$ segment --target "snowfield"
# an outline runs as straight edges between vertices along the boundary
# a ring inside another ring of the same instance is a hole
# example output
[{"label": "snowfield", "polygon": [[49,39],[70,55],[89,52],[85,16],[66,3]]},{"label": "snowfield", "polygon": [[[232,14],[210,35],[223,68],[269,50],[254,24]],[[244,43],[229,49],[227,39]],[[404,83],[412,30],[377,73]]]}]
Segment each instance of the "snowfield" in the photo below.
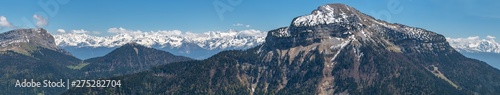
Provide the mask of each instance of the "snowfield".
[{"label": "snowfield", "polygon": [[157,46],[169,48],[178,48],[185,44],[194,44],[204,49],[212,50],[215,49],[238,48],[249,48],[260,44],[264,42],[265,40],[266,33],[262,32],[258,30],[245,30],[239,31],[231,30],[223,32],[219,31],[213,31],[201,33],[182,32],[178,30],[162,31],[140,32],[142,31],[128,32],[123,32],[127,29],[119,28],[110,28],[109,31],[113,31],[117,33],[116,35],[108,36],[94,36],[84,33],[70,33],[60,34],[54,35],[55,41],[58,47],[64,47],[118,47],[125,44],[130,42],[134,42],[149,47],[153,46]]}]

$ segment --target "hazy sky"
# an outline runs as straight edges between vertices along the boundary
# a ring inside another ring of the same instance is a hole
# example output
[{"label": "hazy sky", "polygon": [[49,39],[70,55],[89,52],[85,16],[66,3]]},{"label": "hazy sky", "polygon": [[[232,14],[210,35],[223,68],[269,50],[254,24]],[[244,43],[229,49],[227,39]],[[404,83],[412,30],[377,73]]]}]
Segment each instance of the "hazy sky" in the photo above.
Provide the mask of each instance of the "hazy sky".
[{"label": "hazy sky", "polygon": [[68,32],[72,30],[86,30],[102,36],[111,35],[108,31],[109,28],[121,27],[132,30],[150,31],[165,30],[177,30],[194,32],[223,31],[230,29],[242,30],[249,29],[254,29],[265,31],[289,25],[293,18],[302,15],[308,14],[319,6],[330,3],[343,3],[356,8],[361,11],[374,17],[396,23],[400,23],[412,26],[424,28],[444,35],[448,37],[462,37],[477,36],[484,37],[488,35],[500,37],[500,10],[500,0],[150,0],[146,2],[143,0],[3,0],[0,4],[0,25],[2,32],[16,28],[22,28],[43,27],[55,35],[58,29],[62,29]]}]

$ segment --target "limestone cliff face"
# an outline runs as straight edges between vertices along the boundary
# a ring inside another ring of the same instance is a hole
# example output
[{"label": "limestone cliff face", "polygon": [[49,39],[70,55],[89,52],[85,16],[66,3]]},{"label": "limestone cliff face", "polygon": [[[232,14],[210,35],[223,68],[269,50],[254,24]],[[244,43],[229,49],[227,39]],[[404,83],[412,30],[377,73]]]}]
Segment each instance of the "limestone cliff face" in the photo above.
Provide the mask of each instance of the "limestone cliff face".
[{"label": "limestone cliff face", "polygon": [[17,52],[24,54],[29,54],[28,52],[36,51],[38,47],[48,49],[64,53],[68,55],[72,55],[67,52],[63,50],[58,48],[55,43],[54,38],[50,33],[46,30],[42,28],[34,28],[32,29],[19,29],[13,30],[0,34],[0,51],[5,51],[9,50]]},{"label": "limestone cliff face", "polygon": [[[439,34],[433,32],[418,28],[411,27],[399,24],[389,23],[374,18],[364,14],[351,7],[341,4],[330,4],[321,6],[309,15],[300,16],[294,19],[289,27],[285,27],[270,31],[269,32],[265,43],[256,50],[262,63],[275,63],[271,65],[275,69],[268,69],[267,72],[278,72],[276,73],[262,73],[259,77],[265,76],[282,75],[286,75],[281,78],[269,78],[272,79],[278,79],[277,85],[283,86],[275,89],[287,89],[285,85],[299,85],[309,87],[313,85],[317,94],[335,94],[346,93],[369,94],[365,90],[376,89],[388,89],[390,93],[403,94],[411,94],[401,89],[409,89],[412,87],[401,87],[396,85],[411,85],[421,88],[433,88],[453,92],[453,91],[472,93],[473,91],[462,90],[462,86],[456,85],[459,79],[451,80],[445,76],[457,76],[457,72],[441,73],[437,73],[431,69],[424,69],[437,66],[446,67],[450,65],[472,65],[476,63],[453,62],[455,58],[467,59],[453,49],[446,41],[445,37]],[[428,76],[422,80],[433,81],[429,83],[423,82],[419,84],[405,83],[393,83],[396,81],[406,81],[411,80],[418,81],[420,77],[414,77],[423,73],[431,73],[440,77],[437,79]],[[433,83],[441,83],[445,81],[443,85],[447,85],[451,87],[434,88],[437,86],[427,86]],[[312,83],[289,82],[295,78],[305,79]],[[263,84],[276,83],[276,80],[267,80]],[[417,91],[411,93],[436,93],[440,91],[421,92]],[[307,73],[315,73],[319,75],[314,77],[307,76]],[[386,85],[389,87],[376,87]],[[374,91],[380,93],[385,91]],[[390,82],[385,80],[393,80]]]}]

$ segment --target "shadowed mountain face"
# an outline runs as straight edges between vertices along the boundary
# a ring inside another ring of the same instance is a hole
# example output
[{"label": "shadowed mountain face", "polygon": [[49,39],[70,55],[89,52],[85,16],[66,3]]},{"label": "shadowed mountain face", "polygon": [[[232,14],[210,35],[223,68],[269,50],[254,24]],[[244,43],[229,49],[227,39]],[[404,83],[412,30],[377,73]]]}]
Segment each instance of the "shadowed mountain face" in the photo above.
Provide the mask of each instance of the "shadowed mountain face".
[{"label": "shadowed mountain face", "polygon": [[320,94],[324,95],[341,94],[448,94],[456,95],[467,94],[495,94],[500,93],[500,71],[483,62],[465,57],[450,47],[443,36],[427,30],[398,24],[389,23],[375,19],[362,13],[351,7],[341,4],[329,4],[319,7],[310,14],[298,17],[293,20],[290,26],[269,31],[265,43],[259,46],[243,51],[225,51],[217,54],[205,60],[182,62],[159,66],[149,71],[117,77],[110,79],[122,80],[124,84],[119,88],[73,88],[64,94],[84,93],[91,94],[131,93],[136,94],[265,94]]},{"label": "shadowed mountain face", "polygon": [[77,65],[82,61],[72,56],[66,55],[62,53],[48,49],[41,48],[35,52],[29,53],[33,56],[26,56],[26,55],[10,51],[4,52],[0,52],[0,74],[3,76],[0,76],[0,87],[2,94],[10,95],[23,94],[42,94],[40,93],[49,94],[54,94],[61,93],[68,88],[45,88],[17,87],[15,86],[18,79],[21,83],[26,78],[28,82],[32,79],[37,82],[41,82],[45,80],[58,81],[61,79],[72,79],[80,75],[76,75],[78,71],[66,67],[68,66]]},{"label": "shadowed mountain face", "polygon": [[130,43],[122,46],[114,50],[105,56],[93,58],[83,61],[89,65],[82,68],[82,70],[85,74],[85,78],[92,78],[96,77],[96,78],[104,76],[112,76],[128,74],[136,73],[142,71],[148,70],[152,67],[169,63],[176,62],[193,60],[190,58],[181,56],[177,56],[167,52],[150,48],[134,43]]}]

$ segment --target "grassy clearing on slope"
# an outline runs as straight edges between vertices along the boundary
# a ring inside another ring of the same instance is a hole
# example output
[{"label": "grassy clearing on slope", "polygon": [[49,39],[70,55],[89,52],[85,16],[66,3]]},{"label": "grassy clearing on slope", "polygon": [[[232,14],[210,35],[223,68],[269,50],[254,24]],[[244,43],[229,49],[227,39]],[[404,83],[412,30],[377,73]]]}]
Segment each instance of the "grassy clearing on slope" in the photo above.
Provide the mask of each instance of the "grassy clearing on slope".
[{"label": "grassy clearing on slope", "polygon": [[79,70],[84,67],[88,65],[90,63],[81,63],[75,66],[71,65],[66,67],[68,68],[76,70]]}]

